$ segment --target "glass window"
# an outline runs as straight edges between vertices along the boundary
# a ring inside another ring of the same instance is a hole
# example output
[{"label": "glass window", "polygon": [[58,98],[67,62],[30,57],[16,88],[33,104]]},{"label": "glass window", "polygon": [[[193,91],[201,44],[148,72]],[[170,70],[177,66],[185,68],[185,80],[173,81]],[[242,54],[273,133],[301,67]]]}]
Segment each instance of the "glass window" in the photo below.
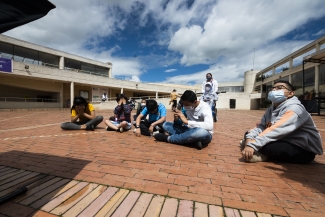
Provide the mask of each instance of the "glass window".
[{"label": "glass window", "polygon": [[108,76],[109,70],[108,68],[107,68],[96,66],[96,74],[98,74]]},{"label": "glass window", "polygon": [[315,67],[310,67],[312,68],[305,69],[304,86],[305,84],[305,92],[312,92],[310,91],[314,90],[315,82]]},{"label": "glass window", "polygon": [[291,82],[295,89],[295,95],[298,96],[302,95],[303,94],[302,89],[302,71],[301,71],[299,72],[298,72],[294,74],[292,74],[292,82]]},{"label": "glass window", "polygon": [[325,64],[323,64],[320,66],[319,75],[319,91],[321,94],[321,96],[325,96]]}]

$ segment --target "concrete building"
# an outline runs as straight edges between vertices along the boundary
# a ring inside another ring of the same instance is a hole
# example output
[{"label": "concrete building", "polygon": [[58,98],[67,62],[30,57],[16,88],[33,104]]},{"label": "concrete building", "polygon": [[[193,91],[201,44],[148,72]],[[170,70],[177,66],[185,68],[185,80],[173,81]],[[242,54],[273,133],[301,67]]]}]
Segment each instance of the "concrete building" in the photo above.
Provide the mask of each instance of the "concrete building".
[{"label": "concrete building", "polygon": [[[9,70],[0,69],[0,109],[31,108],[60,108],[69,107],[68,101],[74,98],[74,96],[81,95],[100,109],[109,108],[116,106],[115,98],[117,94],[123,93],[130,97],[136,97],[147,96],[158,99],[159,97],[163,101],[169,101],[162,99],[168,97],[174,87],[167,86],[159,84],[153,84],[114,79],[112,76],[112,64],[100,62],[64,52],[31,43],[6,36],[0,34],[0,56],[1,60],[11,60],[12,68]],[[112,103],[101,103],[101,97],[104,92],[112,100]],[[178,88],[178,92],[183,92],[191,87],[182,86]]]}]

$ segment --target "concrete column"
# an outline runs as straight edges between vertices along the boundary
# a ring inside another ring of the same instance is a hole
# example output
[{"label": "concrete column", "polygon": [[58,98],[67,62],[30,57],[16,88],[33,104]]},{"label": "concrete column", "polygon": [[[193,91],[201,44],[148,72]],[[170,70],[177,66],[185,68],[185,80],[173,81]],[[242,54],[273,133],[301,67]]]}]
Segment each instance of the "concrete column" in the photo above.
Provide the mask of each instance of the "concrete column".
[{"label": "concrete column", "polygon": [[289,83],[292,83],[292,74],[290,74],[289,77]]},{"label": "concrete column", "polygon": [[109,94],[108,98],[111,98],[112,96],[112,89],[109,89],[109,91],[108,96]]},{"label": "concrete column", "polygon": [[275,75],[276,74],[276,70],[275,69],[277,68],[273,67],[272,71],[272,75]]},{"label": "concrete column", "polygon": [[263,93],[263,85],[260,85],[260,93]]},{"label": "concrete column", "polygon": [[158,99],[158,91],[156,91],[156,99]]},{"label": "concrete column", "polygon": [[289,68],[293,68],[293,58],[291,56],[289,64]]},{"label": "concrete column", "polygon": [[64,108],[63,93],[64,89],[63,86],[64,86],[62,82],[60,90],[60,108]]},{"label": "concrete column", "polygon": [[123,88],[121,88],[121,94],[123,94]]},{"label": "concrete column", "polygon": [[319,77],[320,65],[316,65],[315,68],[315,83],[314,90],[315,88],[315,93],[318,93],[319,91]]},{"label": "concrete column", "polygon": [[72,107],[74,98],[74,82],[71,82],[70,87],[70,107]]},{"label": "concrete column", "polygon": [[316,52],[320,50],[320,44],[318,42],[315,46],[316,50]]},{"label": "concrete column", "polygon": [[59,69],[64,69],[65,65],[64,67],[64,57],[59,57]]},{"label": "concrete column", "polygon": [[112,78],[112,68],[109,68],[108,71],[108,77],[111,78]]}]

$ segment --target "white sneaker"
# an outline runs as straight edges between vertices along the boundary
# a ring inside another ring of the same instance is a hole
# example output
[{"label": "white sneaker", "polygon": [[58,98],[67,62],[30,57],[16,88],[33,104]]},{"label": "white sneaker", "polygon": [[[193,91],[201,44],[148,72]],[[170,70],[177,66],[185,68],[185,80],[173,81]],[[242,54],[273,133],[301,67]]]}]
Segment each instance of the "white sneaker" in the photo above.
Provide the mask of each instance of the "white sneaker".
[{"label": "white sneaker", "polygon": [[152,133],[152,137],[153,136],[159,133],[159,131],[156,131]]},{"label": "white sneaker", "polygon": [[259,152],[257,152],[255,151],[252,157],[248,162],[253,163],[258,162],[262,162],[267,161],[268,157],[265,155]]},{"label": "white sneaker", "polygon": [[136,133],[136,129],[137,131],[136,127],[133,131],[133,133]]}]

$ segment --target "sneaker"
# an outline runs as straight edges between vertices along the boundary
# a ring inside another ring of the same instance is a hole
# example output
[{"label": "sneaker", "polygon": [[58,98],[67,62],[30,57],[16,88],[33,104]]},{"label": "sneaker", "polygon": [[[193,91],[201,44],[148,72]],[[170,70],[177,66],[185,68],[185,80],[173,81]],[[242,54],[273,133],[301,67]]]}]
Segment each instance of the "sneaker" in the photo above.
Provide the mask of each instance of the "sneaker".
[{"label": "sneaker", "polygon": [[265,155],[259,152],[254,152],[253,156],[252,157],[248,162],[253,163],[258,162],[262,162],[267,161],[268,157]]},{"label": "sneaker", "polygon": [[157,141],[168,142],[168,136],[164,134],[160,133],[158,133],[154,135],[154,137]]},{"label": "sneaker", "polygon": [[86,130],[89,131],[94,131],[94,125],[88,125],[87,127],[86,125]]},{"label": "sneaker", "polygon": [[122,133],[123,133],[123,128],[121,127],[119,128],[115,131]]},{"label": "sneaker", "polygon": [[202,149],[202,145],[201,141],[197,141],[196,143],[196,147],[199,151],[200,150]]},{"label": "sneaker", "polygon": [[137,131],[136,127],[133,131],[133,133],[136,133],[136,129]]},{"label": "sneaker", "polygon": [[158,131],[156,131],[152,133],[152,136],[154,136],[159,133],[161,132]]},{"label": "sneaker", "polygon": [[239,145],[240,143],[241,152],[245,147],[245,141],[244,140],[240,140]]}]

